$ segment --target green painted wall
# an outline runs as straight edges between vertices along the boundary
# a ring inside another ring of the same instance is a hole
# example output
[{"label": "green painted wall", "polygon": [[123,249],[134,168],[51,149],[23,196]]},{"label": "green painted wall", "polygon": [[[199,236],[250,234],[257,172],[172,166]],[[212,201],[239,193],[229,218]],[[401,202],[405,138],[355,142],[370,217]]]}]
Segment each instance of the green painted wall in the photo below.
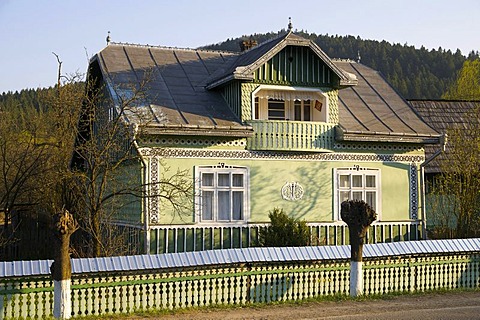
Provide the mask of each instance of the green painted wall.
[{"label": "green painted wall", "polygon": [[330,69],[309,47],[301,46],[287,46],[258,69],[254,73],[255,82],[260,83],[277,84],[297,86],[331,87],[337,85],[339,80],[337,76]]},{"label": "green painted wall", "polygon": [[[193,179],[195,165],[217,165],[221,162],[227,165],[246,166],[250,168],[250,201],[251,207],[250,222],[268,222],[268,212],[275,207],[283,208],[289,214],[297,218],[304,219],[310,222],[322,222],[333,221],[333,190],[334,168],[347,168],[359,165],[363,168],[381,169],[381,187],[382,221],[389,221],[408,220],[410,216],[410,196],[409,191],[410,177],[408,164],[373,162],[312,161],[299,160],[229,159],[185,158],[187,159],[165,159],[165,163],[173,169],[177,168],[190,170]],[[297,201],[289,201],[282,199],[281,189],[288,182],[299,182],[303,187],[305,192],[303,198]],[[179,219],[170,215],[167,211],[163,210],[160,224],[181,224],[193,221],[189,218]]]},{"label": "green painted wall", "polygon": [[[134,223],[137,224],[143,222],[142,207],[142,199],[131,195],[122,195],[114,198],[112,206],[117,214],[115,216],[115,220]],[[142,185],[143,175],[143,170],[140,161],[137,160],[130,162],[123,165],[116,174],[116,179],[111,179],[112,183],[109,186],[118,190],[138,189]],[[112,184],[115,180],[116,184]]]}]

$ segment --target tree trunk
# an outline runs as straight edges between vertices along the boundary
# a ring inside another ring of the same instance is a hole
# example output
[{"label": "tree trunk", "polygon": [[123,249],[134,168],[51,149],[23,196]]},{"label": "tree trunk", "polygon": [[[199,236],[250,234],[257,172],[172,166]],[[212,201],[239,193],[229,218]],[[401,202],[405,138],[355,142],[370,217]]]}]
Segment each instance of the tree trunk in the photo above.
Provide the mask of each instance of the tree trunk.
[{"label": "tree trunk", "polygon": [[376,212],[366,203],[363,201],[351,200],[349,201],[344,201],[341,205],[341,218],[348,225],[350,238],[351,252],[350,284],[350,296],[356,297],[363,294],[363,246],[368,228],[376,218]]},{"label": "tree trunk", "polygon": [[92,221],[93,245],[92,243],[93,251],[93,257],[100,257],[102,253],[101,239],[101,235],[100,222],[98,216],[98,214],[94,214],[93,217]]},{"label": "tree trunk", "polygon": [[54,261],[51,267],[51,271],[54,282],[54,317],[58,319],[67,319],[71,317],[71,294],[70,290],[71,272],[71,266],[69,246],[70,246],[70,237],[79,227],[73,217],[67,210],[63,210],[63,211],[54,215],[54,230],[55,240]]},{"label": "tree trunk", "polygon": [[359,225],[353,225],[349,226],[349,230],[351,250],[351,257],[350,280],[350,295],[353,297],[359,296],[363,294],[363,246],[367,231],[368,231],[368,227],[363,227]]}]

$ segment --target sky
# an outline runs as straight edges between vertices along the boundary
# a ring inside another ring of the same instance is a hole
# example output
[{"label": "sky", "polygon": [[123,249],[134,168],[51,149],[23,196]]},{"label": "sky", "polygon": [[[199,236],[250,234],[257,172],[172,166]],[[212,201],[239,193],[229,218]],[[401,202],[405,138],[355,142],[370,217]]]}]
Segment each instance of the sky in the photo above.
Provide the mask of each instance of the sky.
[{"label": "sky", "polygon": [[365,39],[412,45],[418,48],[422,45],[428,49],[441,47],[454,52],[459,48],[465,56],[472,50],[480,50],[480,0],[305,0],[136,0],[0,0],[0,93],[30,88],[54,86],[57,78],[57,54],[62,63],[62,74],[85,73],[90,58],[106,46],[106,37],[109,30],[112,41],[186,48],[194,48],[204,45],[218,43],[228,39],[256,33],[275,32],[288,27],[288,17],[292,18],[293,28],[319,34],[359,36]]}]

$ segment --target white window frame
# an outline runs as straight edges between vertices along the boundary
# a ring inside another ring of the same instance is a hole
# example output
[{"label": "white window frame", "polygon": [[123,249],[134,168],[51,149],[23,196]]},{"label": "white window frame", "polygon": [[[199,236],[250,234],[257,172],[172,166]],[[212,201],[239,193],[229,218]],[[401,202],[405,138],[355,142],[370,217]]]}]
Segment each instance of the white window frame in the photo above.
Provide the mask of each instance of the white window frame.
[{"label": "white window frame", "polygon": [[[197,223],[208,224],[245,224],[249,221],[250,215],[250,175],[248,167],[236,166],[229,166],[222,163],[216,166],[196,166],[195,169],[196,192],[195,199],[195,219]],[[223,220],[219,218],[219,210],[218,194],[223,191],[224,192],[229,192],[230,206],[229,219]],[[243,208],[243,218],[238,220],[233,219],[233,194],[235,191],[239,191],[243,192],[242,206]],[[213,192],[212,219],[204,219],[203,213],[204,205],[202,195],[204,191],[209,192]],[[229,186],[219,186],[218,174],[229,174]],[[213,174],[213,184],[210,186],[203,185],[202,178],[204,173],[209,174]],[[233,175],[242,175],[242,186],[233,186]]]},{"label": "white window frame", "polygon": [[[329,103],[328,96],[318,88],[294,87],[267,85],[261,85],[252,92],[251,100],[252,110],[252,120],[269,120],[268,107],[268,103],[269,99],[265,98],[258,98],[258,96],[262,96],[261,90],[266,90],[270,93],[279,92],[278,96],[290,96],[292,100],[279,100],[284,102],[285,118],[276,120],[284,120],[295,121],[295,101],[302,101],[302,120],[296,120],[299,121],[303,121],[303,101],[310,100],[310,120],[306,120],[309,122],[329,122],[328,113]],[[305,99],[299,99],[303,97]]]},{"label": "white window frame", "polygon": [[[381,174],[380,169],[372,168],[363,168],[357,165],[350,168],[335,168],[333,173],[334,179],[334,220],[337,221],[342,221],[340,213],[342,197],[340,195],[341,192],[350,192],[350,200],[352,196],[353,191],[358,194],[361,193],[361,200],[366,201],[366,192],[375,192],[375,207],[373,208],[377,214],[377,221],[381,221],[382,204],[381,201],[382,198],[381,193]],[[366,176],[375,176],[375,187],[366,187]],[[361,176],[362,186],[356,188],[353,184],[353,176]],[[349,176],[349,186],[345,187],[341,186],[340,179],[341,176]]]}]

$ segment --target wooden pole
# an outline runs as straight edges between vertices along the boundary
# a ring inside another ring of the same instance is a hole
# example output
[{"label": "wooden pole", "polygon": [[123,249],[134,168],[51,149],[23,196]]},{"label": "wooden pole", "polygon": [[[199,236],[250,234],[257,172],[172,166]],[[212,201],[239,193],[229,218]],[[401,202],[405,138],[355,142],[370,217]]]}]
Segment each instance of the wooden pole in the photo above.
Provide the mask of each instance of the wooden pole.
[{"label": "wooden pole", "polygon": [[70,289],[71,277],[71,268],[70,253],[69,249],[70,245],[70,236],[78,229],[78,225],[71,214],[67,210],[63,209],[62,211],[54,215],[54,233],[55,237],[54,250],[54,261],[50,267],[54,284],[54,309],[53,313],[55,318],[60,319],[67,319],[71,317],[71,293]]},{"label": "wooden pole", "polygon": [[364,201],[352,200],[342,202],[341,207],[341,218],[348,225],[350,238],[351,252],[350,285],[350,296],[354,297],[363,295],[363,246],[366,234],[371,223],[376,220],[377,215],[373,209]]}]

